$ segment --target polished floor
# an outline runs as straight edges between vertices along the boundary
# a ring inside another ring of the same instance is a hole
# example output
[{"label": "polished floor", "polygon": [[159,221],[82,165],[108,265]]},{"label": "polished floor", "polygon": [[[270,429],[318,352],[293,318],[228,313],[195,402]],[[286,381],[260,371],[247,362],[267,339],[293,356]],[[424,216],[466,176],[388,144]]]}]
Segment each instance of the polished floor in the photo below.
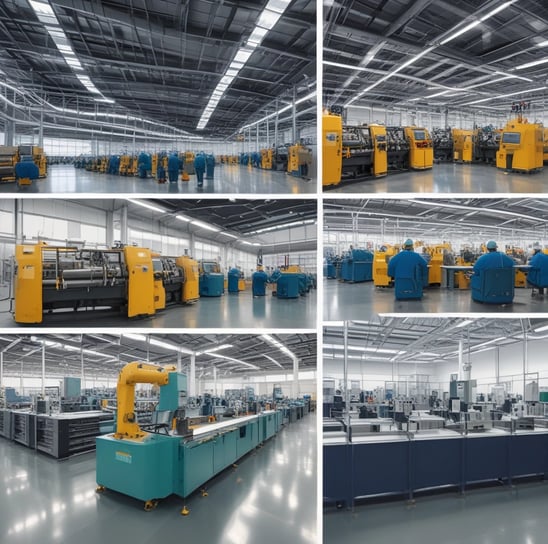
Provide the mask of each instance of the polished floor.
[{"label": "polished floor", "polygon": [[158,184],[154,179],[140,179],[136,177],[126,177],[88,172],[82,169],[76,169],[71,165],[54,165],[49,168],[48,177],[34,181],[28,186],[20,186],[15,183],[0,183],[0,193],[32,194],[37,193],[97,193],[136,194],[146,193],[167,195],[182,194],[234,193],[242,195],[271,194],[300,194],[317,192],[317,183],[315,179],[306,180],[289,175],[284,172],[262,170],[255,168],[251,169],[238,165],[220,165],[215,170],[214,180],[204,180],[203,188],[197,188],[196,175],[190,175],[190,182],[182,182]]},{"label": "polished floor", "polygon": [[432,287],[425,289],[423,298],[419,300],[412,300],[400,301],[395,300],[393,288],[383,288],[375,287],[372,282],[357,283],[353,284],[324,279],[324,320],[328,321],[351,320],[363,320],[374,314],[385,313],[451,313],[548,313],[548,295],[531,297],[531,288],[516,288],[513,303],[504,305],[498,304],[484,304],[473,301],[469,290],[451,290]]},{"label": "polished floor", "polygon": [[[103,310],[56,311],[50,314],[44,314],[43,323],[35,326],[50,327],[114,327],[165,328],[255,328],[316,329],[316,291],[312,290],[307,295],[294,299],[278,299],[269,293],[264,297],[253,297],[250,288],[237,294],[225,294],[220,297],[202,297],[195,304],[170,306],[151,317],[147,317],[130,319],[113,311]],[[10,310],[7,288],[2,288],[0,292],[0,327],[22,327],[13,320]]]},{"label": "polished floor", "polygon": [[100,495],[95,493],[95,453],[89,453],[60,462],[0,437],[0,542],[13,544],[32,543],[69,543],[88,544],[124,542],[130,544],[176,543],[233,544],[316,544],[316,434],[314,413],[303,419],[285,428],[277,435],[239,461],[237,469],[227,469],[206,485],[208,496],[203,498],[199,492],[192,495],[185,501],[190,513],[187,517],[180,516],[183,500],[174,496],[160,502],[156,510],[144,512],[142,502],[110,491]]},{"label": "polished floor", "polygon": [[463,496],[453,493],[419,498],[411,508],[405,501],[398,502],[356,506],[354,511],[330,509],[324,513],[323,522],[324,544],[353,544],[359,542],[374,543],[378,542],[416,544],[543,544],[547,542],[548,522],[546,507],[548,500],[548,482],[519,484],[513,488],[500,488],[478,489],[468,492]]},{"label": "polished floor", "polygon": [[531,174],[509,173],[492,166],[480,164],[472,164],[468,165],[447,163],[434,164],[432,170],[420,171],[413,171],[391,174],[385,177],[376,179],[372,178],[358,183],[344,182],[332,189],[327,189],[328,193],[467,193],[548,193],[548,165],[540,172]]}]

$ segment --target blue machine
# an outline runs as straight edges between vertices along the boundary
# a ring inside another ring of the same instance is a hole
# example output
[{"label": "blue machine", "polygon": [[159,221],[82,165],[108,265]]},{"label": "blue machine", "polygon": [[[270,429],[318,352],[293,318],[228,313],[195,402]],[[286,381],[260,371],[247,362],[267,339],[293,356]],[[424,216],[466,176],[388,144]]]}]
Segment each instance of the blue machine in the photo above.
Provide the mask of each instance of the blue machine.
[{"label": "blue machine", "polygon": [[152,163],[150,154],[142,152],[138,157],[138,177],[145,180],[148,176],[152,168]]},{"label": "blue machine", "polygon": [[31,406],[31,398],[27,396],[23,396],[17,395],[16,390],[11,387],[5,387],[5,395],[6,403],[8,407],[16,407]]},{"label": "blue machine", "polygon": [[527,274],[527,282],[534,287],[543,288],[548,287],[548,255],[541,252],[539,252],[531,258],[529,264],[531,267]]},{"label": "blue machine", "polygon": [[206,156],[206,178],[209,179],[213,179],[214,177],[215,162],[215,158],[213,154],[209,154],[207,155]]},{"label": "blue machine", "polygon": [[29,160],[24,160],[21,162],[16,163],[14,170],[16,178],[20,184],[30,184],[34,180],[39,178],[39,169],[32,160],[32,156]]},{"label": "blue machine", "polygon": [[118,175],[119,173],[120,161],[120,157],[116,155],[114,155],[110,157],[108,165],[108,173],[114,175]]},{"label": "blue machine", "polygon": [[[269,411],[256,415],[233,419],[219,423],[206,424],[202,427],[190,428],[186,419],[181,416],[181,404],[186,395],[186,377],[174,371],[174,367],[166,369],[145,363],[129,363],[120,374],[117,390],[118,405],[117,432],[96,438],[96,477],[99,491],[113,490],[145,502],[145,511],[155,508],[159,500],[173,494],[183,498],[187,497],[215,475],[229,466],[277,432],[282,412]],[[135,422],[133,413],[134,389],[136,383],[154,383],[160,386],[160,400],[157,414],[167,414],[167,417],[156,417],[157,421],[165,420],[167,424],[156,423],[151,431],[145,431]],[[174,418],[177,422],[174,430],[171,424]],[[189,514],[185,507],[181,513]]]},{"label": "blue machine", "polygon": [[231,268],[228,272],[227,277],[228,275],[228,293],[239,293],[239,281],[241,277],[241,273],[239,269],[235,268]]},{"label": "blue machine", "polygon": [[214,297],[221,296],[224,292],[224,276],[220,271],[218,263],[213,261],[212,262],[200,261],[199,295],[206,297]]},{"label": "blue machine", "polygon": [[266,285],[268,282],[268,275],[262,270],[258,270],[252,274],[252,296],[266,296]]},{"label": "blue machine", "polygon": [[[354,282],[373,281],[372,268],[374,256],[373,253],[367,250],[359,249],[352,249],[342,258],[341,277],[343,281]],[[335,277],[334,273],[332,277]]]},{"label": "blue machine", "polygon": [[276,281],[276,296],[283,299],[290,298],[298,298],[301,293],[303,278],[301,273],[280,273]]},{"label": "blue machine", "polygon": [[177,182],[179,173],[179,156],[175,153],[171,153],[168,158],[168,176],[170,182]]},{"label": "blue machine", "polygon": [[335,265],[331,259],[327,258],[326,257],[323,267],[323,274],[325,278],[330,279],[335,279],[336,277],[336,269]]}]

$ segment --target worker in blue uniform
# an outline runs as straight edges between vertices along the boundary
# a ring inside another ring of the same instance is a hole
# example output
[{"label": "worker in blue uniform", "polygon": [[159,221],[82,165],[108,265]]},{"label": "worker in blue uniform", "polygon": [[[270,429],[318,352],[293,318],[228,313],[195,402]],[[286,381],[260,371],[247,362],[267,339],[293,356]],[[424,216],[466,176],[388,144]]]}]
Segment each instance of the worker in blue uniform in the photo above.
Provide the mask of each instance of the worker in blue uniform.
[{"label": "worker in blue uniform", "polygon": [[527,277],[527,282],[533,287],[532,296],[535,296],[535,286],[537,289],[539,295],[544,295],[544,288],[548,279],[548,255],[542,252],[541,246],[538,244],[533,245],[533,255],[528,263],[531,267],[528,272]]},{"label": "worker in blue uniform", "polygon": [[395,288],[395,296],[396,300],[411,299],[421,299],[423,295],[423,287],[425,279],[428,277],[428,269],[426,261],[418,254],[413,251],[413,240],[407,239],[401,252],[391,258],[388,264],[388,276],[394,278]]},{"label": "worker in blue uniform", "polygon": [[195,172],[197,177],[197,187],[203,187],[204,174],[206,167],[206,158],[204,152],[202,151],[195,156],[194,163]]},{"label": "worker in blue uniform", "polygon": [[149,154],[143,152],[139,154],[138,161],[138,174],[139,178],[144,179],[148,177],[148,173],[151,169],[151,158]]},{"label": "worker in blue uniform", "polygon": [[473,267],[474,276],[479,276],[480,271],[492,268],[513,268],[514,262],[512,259],[503,253],[497,251],[497,245],[495,241],[491,240],[486,243],[487,253],[481,256],[476,262]]},{"label": "worker in blue uniform", "polygon": [[175,153],[171,153],[168,158],[168,178],[170,182],[178,182],[179,166],[179,156]]},{"label": "worker in blue uniform", "polygon": [[215,162],[215,158],[213,154],[210,154],[206,155],[206,179],[213,179],[214,177]]}]

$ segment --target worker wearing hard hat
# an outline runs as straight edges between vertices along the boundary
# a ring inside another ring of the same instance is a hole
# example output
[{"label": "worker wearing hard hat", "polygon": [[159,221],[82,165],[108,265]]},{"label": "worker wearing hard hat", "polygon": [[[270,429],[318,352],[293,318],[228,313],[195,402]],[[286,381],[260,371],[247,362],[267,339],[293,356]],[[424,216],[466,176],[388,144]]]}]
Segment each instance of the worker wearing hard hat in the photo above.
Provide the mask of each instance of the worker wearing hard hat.
[{"label": "worker wearing hard hat", "polygon": [[395,296],[397,300],[410,299],[420,299],[423,295],[423,286],[428,275],[428,267],[425,259],[413,251],[413,240],[407,239],[401,252],[391,258],[388,264],[388,276],[394,278],[395,290]]},{"label": "worker wearing hard hat", "polygon": [[503,253],[497,251],[497,245],[495,241],[491,240],[486,243],[487,253],[481,256],[476,262],[473,267],[474,275],[478,275],[481,270],[493,268],[513,268],[514,262],[512,259]]},{"label": "worker wearing hard hat", "polygon": [[548,287],[546,283],[548,279],[548,255],[542,252],[542,247],[538,243],[533,246],[533,255],[528,264],[531,266],[527,275],[527,282],[533,286],[532,295],[533,297],[536,293],[534,288],[537,287],[539,295],[544,295],[544,287]]}]

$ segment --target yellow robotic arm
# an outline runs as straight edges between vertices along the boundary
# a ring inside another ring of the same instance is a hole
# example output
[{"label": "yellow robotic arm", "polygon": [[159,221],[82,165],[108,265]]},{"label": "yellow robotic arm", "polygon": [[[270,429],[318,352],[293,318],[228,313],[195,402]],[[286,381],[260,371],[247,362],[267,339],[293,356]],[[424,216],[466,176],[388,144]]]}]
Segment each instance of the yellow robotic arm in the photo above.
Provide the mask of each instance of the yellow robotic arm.
[{"label": "yellow robotic arm", "polygon": [[142,439],[147,433],[143,432],[137,423],[134,411],[135,391],[135,384],[140,383],[147,383],[156,384],[160,386],[168,384],[169,378],[169,373],[177,371],[175,366],[166,367],[162,367],[152,364],[140,362],[130,362],[120,371],[117,387],[117,427],[114,437],[118,439]]}]

